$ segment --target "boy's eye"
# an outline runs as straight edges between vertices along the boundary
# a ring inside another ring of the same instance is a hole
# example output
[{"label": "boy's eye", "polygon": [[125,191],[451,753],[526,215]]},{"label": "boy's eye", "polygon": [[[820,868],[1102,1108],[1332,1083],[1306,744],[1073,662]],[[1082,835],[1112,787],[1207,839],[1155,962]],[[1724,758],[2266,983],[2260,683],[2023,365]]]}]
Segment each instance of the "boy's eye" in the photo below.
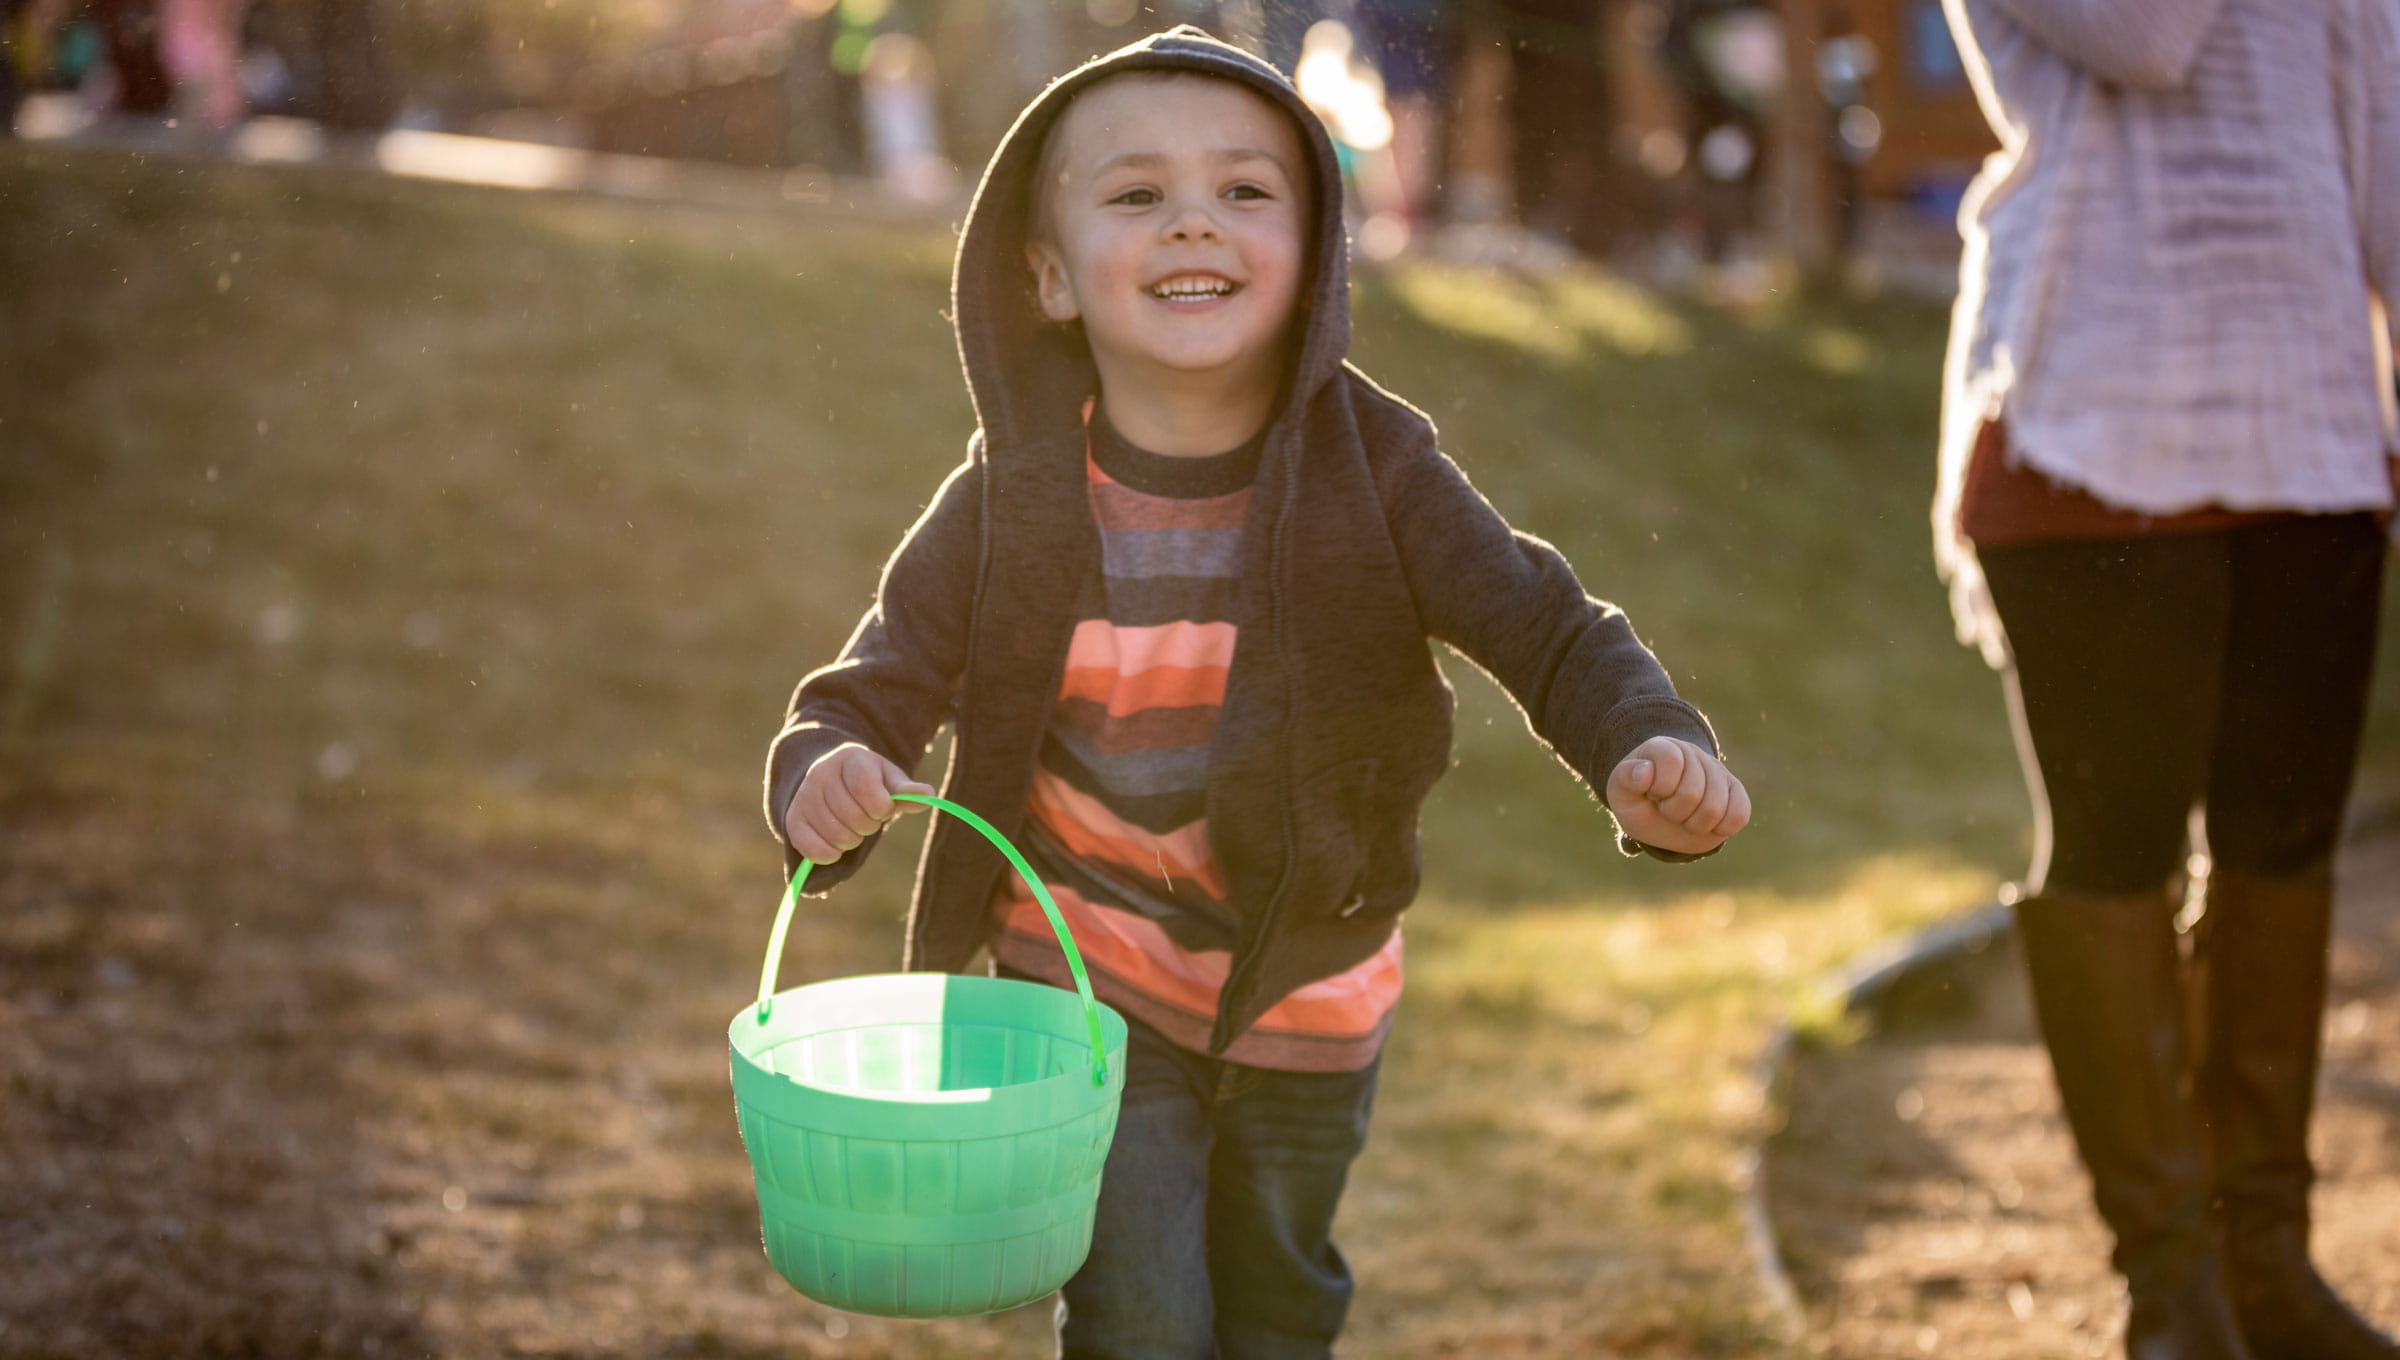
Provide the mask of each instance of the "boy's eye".
[{"label": "boy's eye", "polygon": [[1273,194],[1264,186],[1252,183],[1241,183],[1230,187],[1226,192],[1226,197],[1238,200],[1261,200],[1273,198]]},{"label": "boy's eye", "polygon": [[1145,206],[1159,202],[1159,195],[1152,188],[1136,187],[1121,191],[1107,201],[1112,204],[1123,204],[1133,206]]}]

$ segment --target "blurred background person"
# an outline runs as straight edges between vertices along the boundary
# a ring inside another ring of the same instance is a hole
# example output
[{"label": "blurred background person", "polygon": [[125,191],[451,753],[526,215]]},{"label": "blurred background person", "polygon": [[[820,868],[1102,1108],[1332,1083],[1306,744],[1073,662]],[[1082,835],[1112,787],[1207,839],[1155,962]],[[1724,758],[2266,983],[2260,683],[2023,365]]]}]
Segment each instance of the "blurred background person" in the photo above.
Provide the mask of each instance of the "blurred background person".
[{"label": "blurred background person", "polygon": [[174,90],[179,122],[189,120],[194,135],[215,136],[228,132],[248,111],[240,71],[240,38],[245,0],[158,0],[158,50]]},{"label": "blurred background person", "polygon": [[1408,243],[1409,227],[1393,152],[1394,128],[1379,71],[1357,51],[1353,31],[1341,21],[1328,19],[1313,25],[1305,36],[1292,79],[1302,99],[1324,121],[1332,137],[1345,188],[1345,219],[1358,254],[1367,260],[1394,258]]},{"label": "blurred background person", "polygon": [[861,7],[832,0],[807,0],[795,7],[800,19],[796,45],[800,101],[794,121],[801,144],[794,149],[800,162],[819,166],[838,176],[860,176],[869,170],[869,150],[863,110],[862,74],[874,35],[873,23],[862,17]]},{"label": "blurred background person", "polygon": [[1228,39],[1257,53],[1288,76],[1296,71],[1309,30],[1328,18],[1347,24],[1354,15],[1354,0],[1231,0],[1218,6],[1214,17],[1193,16],[1202,27],[1223,33]]},{"label": "blurred background person", "polygon": [[1879,67],[1880,55],[1870,40],[1854,31],[1854,14],[1848,2],[1837,2],[1823,11],[1824,31],[1816,45],[1817,89],[1828,106],[1826,159],[1831,172],[1834,258],[1837,264],[1848,260],[1860,245],[1865,203],[1864,170],[1883,142],[1882,121],[1872,108],[1867,86]]},{"label": "blurred background person", "polygon": [[939,203],[954,191],[956,174],[942,149],[937,76],[929,48],[911,32],[898,30],[881,33],[868,44],[860,72],[860,97],[866,141],[875,174],[888,191],[905,201],[923,204]]},{"label": "blurred background person", "polygon": [[1660,49],[1661,60],[1680,97],[1685,141],[1693,150],[1702,259],[1713,266],[1755,251],[1759,227],[1757,202],[1768,156],[1768,117],[1785,79],[1780,20],[1755,0],[1671,0]]},{"label": "blurred background person", "polygon": [[171,110],[174,88],[160,51],[160,18],[156,0],[91,0],[90,15],[102,38],[106,61],[97,95],[103,108],[136,117],[163,116]]},{"label": "blurred background person", "polygon": [[[2001,142],[1961,208],[1967,244],[1946,372],[1936,544],[1962,629],[2004,672],[2038,824],[2035,852],[2015,924],[2057,1089],[2132,1298],[2124,1345],[2136,1360],[2391,1360],[2400,1350],[2342,1304],[2309,1262],[2310,1126],[2326,987],[2334,854],[2355,765],[2376,643],[2394,451],[2373,294],[2393,301],[2400,267],[2400,7],[2378,0],[1946,0],[1976,91]],[[2188,826],[2205,905],[2185,962],[2174,920],[2186,890]]]},{"label": "blurred background person", "polygon": [[54,70],[58,0],[0,0],[0,138],[14,135],[16,112],[27,91],[40,87]]},{"label": "blurred background person", "polygon": [[1537,237],[1595,257],[1606,254],[1618,233],[1622,193],[1615,174],[1613,152],[1615,101],[1610,75],[1605,18],[1611,8],[1609,0],[1497,0],[1492,8],[1508,59],[1510,166],[1519,224]]},{"label": "blurred background person", "polygon": [[1391,163],[1396,182],[1397,210],[1410,234],[1430,225],[1439,213],[1438,194],[1443,162],[1442,143],[1458,39],[1450,0],[1357,0],[1356,11],[1360,40],[1380,73],[1385,103],[1391,123]]}]

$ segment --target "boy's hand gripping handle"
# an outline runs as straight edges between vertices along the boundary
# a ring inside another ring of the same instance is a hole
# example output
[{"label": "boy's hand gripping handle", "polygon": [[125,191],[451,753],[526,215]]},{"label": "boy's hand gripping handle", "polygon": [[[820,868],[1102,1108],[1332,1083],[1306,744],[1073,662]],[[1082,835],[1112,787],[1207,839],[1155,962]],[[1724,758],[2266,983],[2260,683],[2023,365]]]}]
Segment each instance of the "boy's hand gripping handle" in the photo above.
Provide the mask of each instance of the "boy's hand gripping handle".
[{"label": "boy's hand gripping handle", "polygon": [[[978,831],[1006,856],[1033,892],[1059,940],[1083,1007],[1089,1034],[1095,1084],[1106,1085],[1105,1048],[1097,1003],[1073,937],[1050,893],[1020,852],[985,819],[964,806],[936,796],[910,793],[892,793],[894,800],[916,802],[950,813]],[[762,967],[756,1013],[761,1023],[771,1016],[776,975],[792,914],[814,862],[803,859],[790,881],[776,916]]]}]

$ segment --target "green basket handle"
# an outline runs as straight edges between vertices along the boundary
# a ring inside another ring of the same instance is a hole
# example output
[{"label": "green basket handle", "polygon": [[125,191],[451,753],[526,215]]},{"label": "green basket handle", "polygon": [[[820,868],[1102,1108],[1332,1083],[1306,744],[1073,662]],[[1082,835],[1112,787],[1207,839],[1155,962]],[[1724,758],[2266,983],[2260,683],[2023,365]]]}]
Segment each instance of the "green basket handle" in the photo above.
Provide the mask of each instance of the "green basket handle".
[{"label": "green basket handle", "polygon": [[[1060,942],[1081,1001],[1089,1033],[1095,1084],[1106,1086],[1105,1045],[1098,1007],[1082,959],[1069,929],[1046,886],[1021,853],[990,822],[964,806],[937,796],[894,792],[894,800],[919,803],[948,812],[978,831],[1006,856],[1032,890]],[[791,917],[814,863],[803,858],[791,879],[776,916],[762,967],[756,1016],[762,1023],[771,1016],[774,984]]]}]

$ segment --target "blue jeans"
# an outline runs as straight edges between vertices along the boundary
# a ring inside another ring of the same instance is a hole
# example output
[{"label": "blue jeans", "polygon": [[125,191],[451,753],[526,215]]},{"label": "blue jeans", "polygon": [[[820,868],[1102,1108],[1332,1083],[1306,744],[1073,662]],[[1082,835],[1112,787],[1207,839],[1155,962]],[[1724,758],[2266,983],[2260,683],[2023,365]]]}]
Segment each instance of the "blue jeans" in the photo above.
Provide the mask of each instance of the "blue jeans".
[{"label": "blue jeans", "polygon": [[1127,1080],[1117,1132],[1105,1164],[1090,1258],[1064,1287],[1058,1310],[1062,1360],[1293,1360],[1328,1357],[1353,1293],[1352,1277],[1329,1232],[1351,1163],[1364,1144],[1377,1069],[1346,1073],[1287,1072],[1247,1066],[1182,1050],[1139,1021],[1129,1021]]}]

